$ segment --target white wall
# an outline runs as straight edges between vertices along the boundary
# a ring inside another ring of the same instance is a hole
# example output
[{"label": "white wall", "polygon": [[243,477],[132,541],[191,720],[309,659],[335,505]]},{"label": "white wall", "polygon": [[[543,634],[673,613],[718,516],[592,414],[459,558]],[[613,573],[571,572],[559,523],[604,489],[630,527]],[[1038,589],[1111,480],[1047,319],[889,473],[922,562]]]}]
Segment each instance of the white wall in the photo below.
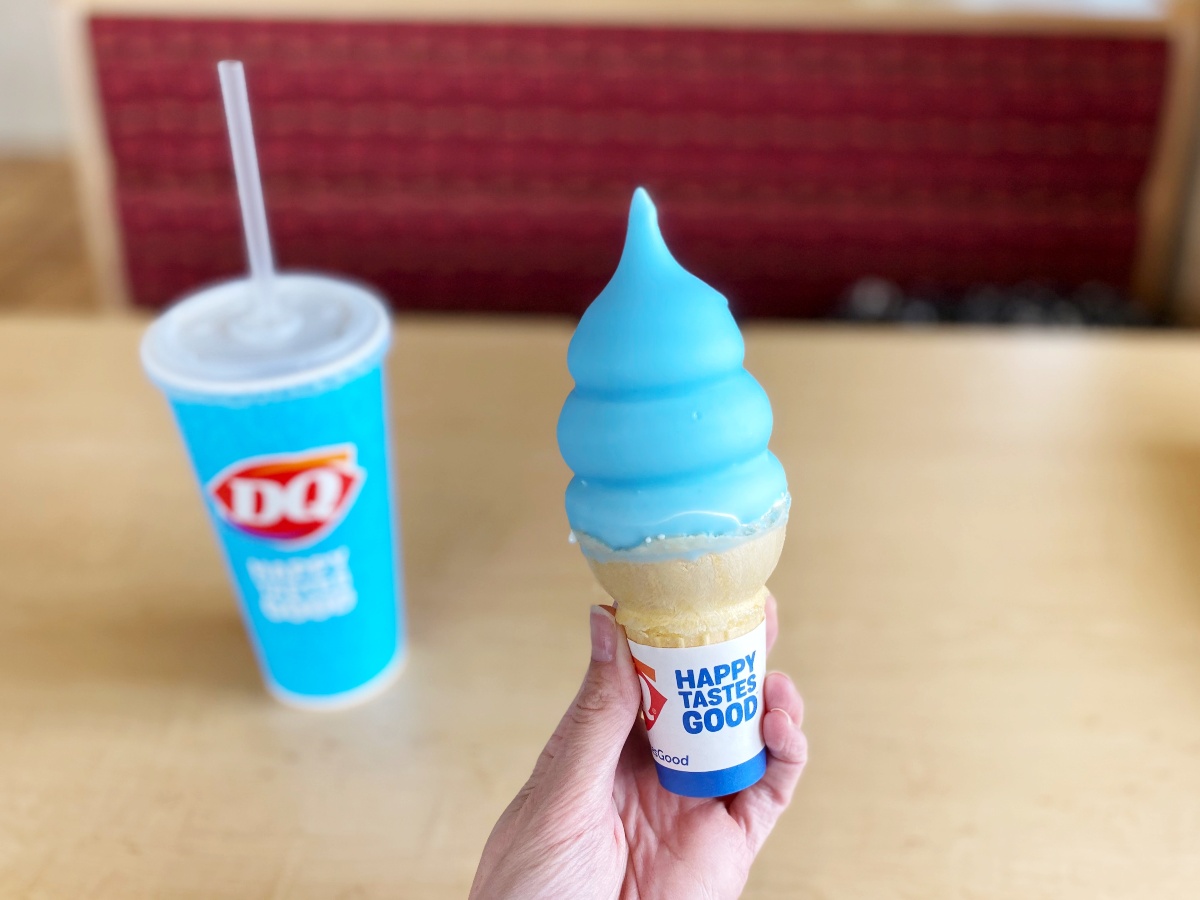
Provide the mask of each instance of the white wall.
[{"label": "white wall", "polygon": [[60,83],[53,27],[53,0],[0,0],[0,153],[63,152],[68,139],[65,106]]}]

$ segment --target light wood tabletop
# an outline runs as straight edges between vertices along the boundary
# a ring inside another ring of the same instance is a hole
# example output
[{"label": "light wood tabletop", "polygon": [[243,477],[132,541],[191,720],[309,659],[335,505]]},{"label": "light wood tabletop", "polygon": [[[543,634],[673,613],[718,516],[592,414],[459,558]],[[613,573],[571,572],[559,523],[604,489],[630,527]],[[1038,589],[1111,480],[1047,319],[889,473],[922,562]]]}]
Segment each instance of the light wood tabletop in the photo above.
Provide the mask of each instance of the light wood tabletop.
[{"label": "light wood tabletop", "polygon": [[[601,596],[568,534],[560,498],[569,474],[557,455],[553,425],[569,384],[564,362],[568,322],[401,318],[390,375],[402,503],[412,653],[400,683],[369,705],[337,713],[299,713],[276,704],[263,691],[169,411],[137,367],[140,320],[0,320],[0,897],[462,898],[485,838],[575,691],[587,659],[587,606]],[[773,446],[789,472],[794,503],[788,543],[774,581],[783,627],[771,664],[791,672],[807,699],[811,762],[795,801],[759,858],[747,898],[1194,898],[1200,881],[1200,339],[1160,334],[908,332],[760,325],[747,328],[748,365],[771,394],[777,418]]]}]

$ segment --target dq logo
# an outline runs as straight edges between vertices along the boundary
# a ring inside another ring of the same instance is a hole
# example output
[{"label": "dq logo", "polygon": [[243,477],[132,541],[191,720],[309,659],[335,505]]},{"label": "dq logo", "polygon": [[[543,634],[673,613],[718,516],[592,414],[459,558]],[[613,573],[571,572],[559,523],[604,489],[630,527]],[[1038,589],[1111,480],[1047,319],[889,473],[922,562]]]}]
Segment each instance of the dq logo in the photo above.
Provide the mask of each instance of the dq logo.
[{"label": "dq logo", "polygon": [[658,721],[660,714],[667,701],[666,697],[658,691],[655,685],[655,670],[639,660],[634,659],[634,664],[643,687],[643,717],[648,731],[653,728],[654,724]]},{"label": "dq logo", "polygon": [[356,448],[351,444],[292,453],[255,457],[232,464],[209,481],[206,489],[222,518],[234,527],[253,536],[292,545],[313,543],[335,526],[351,507],[365,478],[366,472],[356,464]]}]

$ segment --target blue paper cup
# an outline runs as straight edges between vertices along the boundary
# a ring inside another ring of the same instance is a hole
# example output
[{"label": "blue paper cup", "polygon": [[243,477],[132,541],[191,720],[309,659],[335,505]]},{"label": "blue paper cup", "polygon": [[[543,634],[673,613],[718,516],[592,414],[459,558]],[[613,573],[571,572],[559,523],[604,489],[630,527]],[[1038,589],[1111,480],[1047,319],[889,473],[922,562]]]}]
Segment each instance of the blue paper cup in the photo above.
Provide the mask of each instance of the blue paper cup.
[{"label": "blue paper cup", "polygon": [[384,689],[400,670],[405,645],[400,555],[394,511],[383,368],[391,331],[385,307],[371,292],[349,282],[315,275],[280,275],[276,287],[276,319],[264,322],[256,314],[254,287],[246,280],[229,281],[189,296],[155,321],[144,338],[141,355],[147,372],[168,397],[217,536],[267,688],[279,701],[306,708],[334,708],[365,700]]}]

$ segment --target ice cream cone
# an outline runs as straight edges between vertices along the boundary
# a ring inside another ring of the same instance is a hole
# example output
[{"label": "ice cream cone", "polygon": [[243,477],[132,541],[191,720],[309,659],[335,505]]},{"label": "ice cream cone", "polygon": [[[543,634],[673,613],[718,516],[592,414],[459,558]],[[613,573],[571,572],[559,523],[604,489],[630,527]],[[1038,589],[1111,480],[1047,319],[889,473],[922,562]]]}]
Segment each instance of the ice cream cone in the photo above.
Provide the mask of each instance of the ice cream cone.
[{"label": "ice cream cone", "polygon": [[643,720],[661,785],[676,794],[695,797],[726,796],[756,783],[765,773],[767,756],[762,731],[766,653],[765,584],[780,559],[790,501],[784,469],[767,445],[774,422],[766,393],[744,366],[744,344],[725,297],[677,264],[663,241],[650,197],[640,188],[633,196],[625,245],[615,274],[581,318],[568,350],[568,366],[575,383],[560,415],[557,433],[560,451],[574,474],[564,496],[568,520],[596,579],[616,602],[616,620],[624,626],[642,692]]},{"label": "ice cream cone", "polygon": [[661,540],[645,552],[640,548],[620,553],[597,553],[584,544],[590,567],[605,591],[616,601],[617,619],[633,642],[654,647],[695,647],[723,642],[749,633],[763,621],[766,590],[765,584],[781,556],[787,523],[781,522],[757,535],[736,542],[700,536]]}]

